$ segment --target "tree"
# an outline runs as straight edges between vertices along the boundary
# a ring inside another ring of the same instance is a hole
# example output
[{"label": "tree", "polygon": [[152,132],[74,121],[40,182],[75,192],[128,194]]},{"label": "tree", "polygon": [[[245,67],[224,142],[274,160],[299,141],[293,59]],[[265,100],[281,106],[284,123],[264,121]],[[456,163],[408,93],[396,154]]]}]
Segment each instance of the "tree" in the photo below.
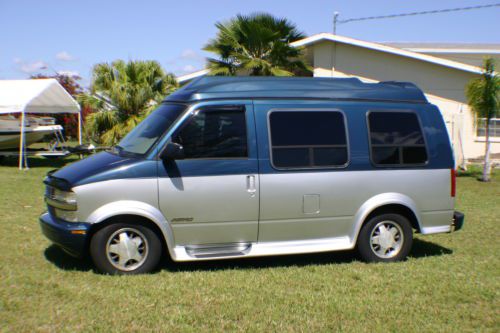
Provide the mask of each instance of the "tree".
[{"label": "tree", "polygon": [[466,94],[469,105],[477,118],[484,118],[486,123],[485,130],[485,134],[486,138],[485,147],[484,165],[483,170],[482,181],[490,181],[491,170],[490,153],[491,144],[490,139],[490,127],[491,119],[497,115],[500,103],[499,93],[500,95],[500,78],[495,71],[495,64],[493,58],[486,58],[484,61],[484,68],[483,73],[480,78],[474,79],[469,82],[466,88]]},{"label": "tree", "polygon": [[83,88],[81,86],[78,82],[82,78],[79,76],[56,73],[53,75],[36,74],[29,77],[32,79],[40,79],[53,78],[57,80],[65,89],[71,96],[75,97],[79,94],[83,92]]},{"label": "tree", "polygon": [[165,72],[157,61],[130,61],[126,63],[120,59],[110,64],[106,63],[96,64],[93,69],[91,88],[91,94],[83,94],[79,96],[79,100],[84,106],[88,106],[98,111],[89,115],[86,120],[86,132],[90,139],[98,144],[114,145],[126,134],[132,129],[168,94],[177,88],[178,84],[173,75]]},{"label": "tree", "polygon": [[[83,89],[78,82],[82,78],[75,75],[72,76],[64,74],[55,73],[54,75],[35,74],[30,77],[32,79],[40,79],[53,78],[57,80],[61,85],[72,97],[77,98],[77,96],[83,93]],[[68,114],[49,114],[48,116],[54,117],[58,123],[62,125],[64,129],[65,136],[70,136],[76,138],[78,135],[78,119],[76,115]],[[86,108],[82,107],[81,114],[83,120],[84,118],[93,111],[90,108]]]},{"label": "tree", "polygon": [[309,75],[312,68],[303,61],[303,49],[291,46],[290,43],[305,38],[304,34],[298,31],[295,25],[286,19],[282,18],[277,18],[271,15],[262,13],[257,13],[247,16],[239,15],[225,23],[217,22],[216,26],[219,30],[215,39],[210,40],[204,49],[217,55],[219,59],[209,58],[207,66],[211,75],[222,75],[233,76],[239,74],[261,76],[280,76]]}]

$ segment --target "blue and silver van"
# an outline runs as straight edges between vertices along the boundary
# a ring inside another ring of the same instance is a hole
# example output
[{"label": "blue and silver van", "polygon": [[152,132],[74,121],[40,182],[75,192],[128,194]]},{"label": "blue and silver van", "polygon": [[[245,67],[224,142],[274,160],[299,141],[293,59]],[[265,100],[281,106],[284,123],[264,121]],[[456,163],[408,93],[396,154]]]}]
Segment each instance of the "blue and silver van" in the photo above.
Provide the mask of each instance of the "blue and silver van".
[{"label": "blue and silver van", "polygon": [[175,262],[348,250],[356,248],[362,259],[371,262],[389,262],[403,260],[411,250],[413,231],[423,234],[443,233],[461,229],[464,215],[454,211],[455,183],[454,160],[445,124],[437,107],[428,103],[423,93],[414,84],[398,82],[364,83],[356,79],[237,77],[205,77],[196,80],[166,98],[162,104],[110,151],[99,153],[50,174],[45,179],[48,210],[40,218],[43,233],[53,242],[74,256],[90,255],[99,272],[129,274],[149,272],[155,268],[163,254],[168,253]]}]

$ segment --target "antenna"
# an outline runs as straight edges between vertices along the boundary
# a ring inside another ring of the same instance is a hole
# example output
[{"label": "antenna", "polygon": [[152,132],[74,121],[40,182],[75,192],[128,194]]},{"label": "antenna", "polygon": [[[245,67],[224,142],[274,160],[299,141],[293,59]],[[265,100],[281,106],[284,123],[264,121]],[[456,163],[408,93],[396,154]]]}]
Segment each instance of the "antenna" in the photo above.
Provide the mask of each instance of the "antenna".
[{"label": "antenna", "polygon": [[336,11],[333,14],[333,33],[335,36],[336,32],[336,28],[338,17],[340,13]]}]

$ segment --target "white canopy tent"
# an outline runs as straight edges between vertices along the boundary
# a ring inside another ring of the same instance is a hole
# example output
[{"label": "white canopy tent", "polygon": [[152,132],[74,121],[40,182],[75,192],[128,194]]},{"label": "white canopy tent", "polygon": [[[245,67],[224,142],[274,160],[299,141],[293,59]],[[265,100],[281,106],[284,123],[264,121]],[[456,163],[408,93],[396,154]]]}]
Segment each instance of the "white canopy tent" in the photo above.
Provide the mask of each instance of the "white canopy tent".
[{"label": "white canopy tent", "polygon": [[72,113],[78,115],[78,131],[79,143],[82,143],[81,123],[82,125],[80,107],[74,98],[54,79],[32,79],[30,80],[0,80],[0,114],[17,113],[21,113],[21,130],[19,150],[19,168],[22,169],[25,158],[25,131],[24,126],[26,113],[45,113],[43,114]]}]

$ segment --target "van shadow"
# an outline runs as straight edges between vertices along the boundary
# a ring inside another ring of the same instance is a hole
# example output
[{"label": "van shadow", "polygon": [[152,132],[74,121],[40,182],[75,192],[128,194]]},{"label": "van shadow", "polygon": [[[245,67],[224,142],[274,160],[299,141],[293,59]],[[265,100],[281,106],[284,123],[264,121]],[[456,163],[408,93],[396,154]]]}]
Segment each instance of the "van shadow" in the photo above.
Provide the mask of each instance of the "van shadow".
[{"label": "van shadow", "polygon": [[[166,257],[160,269],[173,272],[204,271],[214,271],[232,269],[261,269],[277,267],[302,267],[312,265],[346,264],[360,260],[355,250],[349,251],[341,251],[320,253],[293,255],[259,257],[209,261],[189,262],[174,262]],[[454,252],[450,249],[446,248],[434,243],[418,239],[414,239],[412,250],[409,255],[410,258],[422,258],[436,256],[448,255]]]},{"label": "van shadow", "polygon": [[453,250],[434,243],[419,239],[414,239],[412,249],[409,255],[410,258],[422,258],[436,256],[449,255],[453,253]]},{"label": "van shadow", "polygon": [[[246,258],[190,262],[174,262],[167,256],[161,261],[161,265],[156,272],[164,270],[171,272],[215,271],[234,269],[261,269],[277,267],[302,267],[314,265],[346,264],[359,260],[355,251],[339,251],[337,252],[330,252],[309,254],[274,256]],[[55,245],[51,245],[43,252],[46,259],[57,267],[63,270],[85,272],[94,270],[93,264],[88,256],[81,259],[72,257]],[[431,242],[415,239],[409,257],[418,259],[427,257],[447,255],[452,254],[452,250]]]},{"label": "van shadow", "polygon": [[[70,163],[77,161],[77,158],[73,157],[61,158],[54,158],[32,157],[28,157],[28,168],[43,167],[51,167],[55,169],[61,168]],[[0,159],[0,166],[9,167],[13,167],[18,168],[18,157],[5,157]]]},{"label": "van shadow", "polygon": [[250,270],[271,268],[278,267],[303,267],[313,265],[344,264],[352,262],[357,259],[353,251],[339,251],[337,252],[289,255],[242,258],[222,260],[215,260],[191,262],[174,262],[169,258],[165,258],[160,269],[172,272],[214,271],[238,269],[236,270]]},{"label": "van shadow", "polygon": [[46,260],[50,262],[60,269],[70,271],[89,271],[94,270],[93,265],[89,257],[87,256],[83,258],[76,258],[71,256],[65,252],[57,246],[52,244],[47,248],[45,249],[44,254]]}]

